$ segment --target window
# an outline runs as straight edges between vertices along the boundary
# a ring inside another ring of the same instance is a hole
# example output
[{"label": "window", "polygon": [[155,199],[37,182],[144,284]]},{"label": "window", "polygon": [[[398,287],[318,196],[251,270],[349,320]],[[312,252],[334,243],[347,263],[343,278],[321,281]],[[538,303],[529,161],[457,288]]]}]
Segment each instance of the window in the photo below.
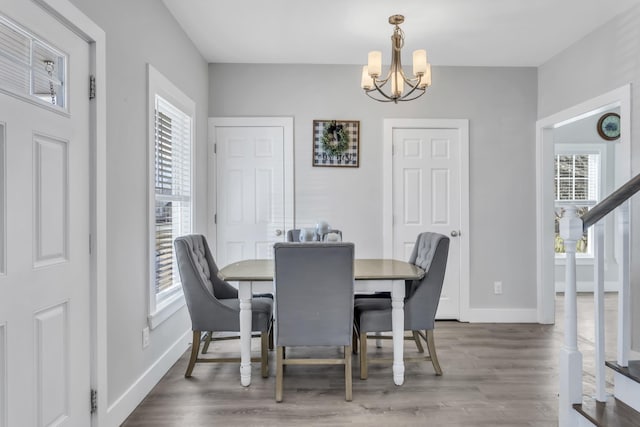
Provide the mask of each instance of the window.
[{"label": "window", "polygon": [[193,102],[149,65],[150,153],[150,204],[152,208],[150,214],[151,281],[150,292],[150,325],[152,329],[184,305],[181,285],[174,252],[173,241],[177,236],[192,233],[193,201],[192,168],[194,106]]},{"label": "window", "polygon": [[[577,205],[579,217],[587,212],[590,207],[596,204],[599,196],[600,153],[572,153],[570,154],[556,154],[554,164],[554,183],[556,207],[555,220],[555,252],[557,256],[565,256],[564,242],[559,233],[559,221],[564,215],[563,205]],[[577,244],[576,255],[584,257],[593,257],[592,242],[592,232],[590,228],[583,236]]]},{"label": "window", "polygon": [[60,110],[67,111],[66,92],[66,74],[67,56],[53,47],[43,40],[38,38],[26,29],[0,15],[0,90],[20,97],[37,104]]}]

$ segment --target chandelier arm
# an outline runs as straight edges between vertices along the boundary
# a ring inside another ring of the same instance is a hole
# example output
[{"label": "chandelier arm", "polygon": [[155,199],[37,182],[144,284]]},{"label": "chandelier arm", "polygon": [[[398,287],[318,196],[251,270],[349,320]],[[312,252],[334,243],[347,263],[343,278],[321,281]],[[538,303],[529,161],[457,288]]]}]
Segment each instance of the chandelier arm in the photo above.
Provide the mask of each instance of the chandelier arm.
[{"label": "chandelier arm", "polygon": [[[419,85],[422,79],[422,76],[420,76],[416,79],[407,79],[403,72],[402,71],[402,76],[404,80],[408,85],[411,89],[411,90],[401,97],[398,99],[403,100],[412,100],[417,98],[423,95],[426,90],[426,88],[420,88]],[[410,99],[405,99],[409,96],[414,92],[417,90],[419,90],[423,92],[414,98]],[[413,82],[411,81],[416,81],[415,85],[411,83]]]},{"label": "chandelier arm", "polygon": [[[388,78],[386,79],[385,79],[383,84],[379,86],[376,80],[377,79],[373,79],[373,83],[375,88],[382,96],[390,101],[394,101],[396,99],[393,97],[389,96],[382,91],[382,87],[387,82],[389,78]],[[371,89],[367,91],[367,93],[372,91],[375,89]],[[377,98],[372,98],[375,99]]]},{"label": "chandelier arm", "polygon": [[408,93],[404,96],[400,98],[398,98],[398,101],[409,101],[414,100],[424,95],[426,91],[422,89],[417,89],[421,92],[419,94],[412,98],[407,98],[413,91]]},{"label": "chandelier arm", "polygon": [[375,97],[370,94],[370,92],[374,92],[374,91],[379,93],[380,92],[373,90],[375,89],[370,89],[372,90],[365,91],[366,95],[370,97],[372,99],[379,102],[383,102],[385,103],[390,102],[394,102],[394,100],[392,99],[380,99]]}]

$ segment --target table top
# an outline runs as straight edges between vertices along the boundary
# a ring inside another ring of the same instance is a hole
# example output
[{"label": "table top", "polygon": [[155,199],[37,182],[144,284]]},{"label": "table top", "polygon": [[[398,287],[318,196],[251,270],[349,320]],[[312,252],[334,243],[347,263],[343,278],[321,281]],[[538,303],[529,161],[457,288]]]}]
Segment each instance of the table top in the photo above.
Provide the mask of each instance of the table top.
[{"label": "table top", "polygon": [[[424,271],[420,268],[408,262],[390,259],[354,259],[354,272],[355,280],[420,280],[424,275]],[[265,259],[243,260],[223,267],[219,272],[221,278],[227,281],[273,281],[274,271],[274,261]]]}]

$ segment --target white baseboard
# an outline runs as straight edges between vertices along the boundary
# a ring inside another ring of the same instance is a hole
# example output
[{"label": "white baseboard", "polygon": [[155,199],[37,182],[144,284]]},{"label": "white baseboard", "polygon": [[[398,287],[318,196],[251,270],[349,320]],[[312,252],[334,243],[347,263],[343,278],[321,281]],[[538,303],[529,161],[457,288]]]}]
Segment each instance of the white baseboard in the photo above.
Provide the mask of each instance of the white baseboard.
[{"label": "white baseboard", "polygon": [[461,320],[473,323],[538,323],[538,318],[537,309],[534,308],[530,309],[509,309],[489,308],[485,309],[471,308],[467,310],[467,315]]},{"label": "white baseboard", "polygon": [[149,393],[152,389],[183,354],[188,347],[192,336],[192,330],[187,330],[185,334],[176,340],[159,359],[154,362],[114,403],[108,407],[106,417],[106,426],[111,426],[116,427],[121,425],[125,420]]},{"label": "white baseboard", "polygon": [[617,372],[614,372],[614,393],[615,397],[635,410],[640,412],[640,383],[636,382]]},{"label": "white baseboard", "polygon": [[[589,281],[580,281],[576,283],[576,288],[577,292],[588,292],[592,293],[594,288],[594,283]],[[605,281],[604,285],[605,289],[605,292],[618,292],[619,288],[619,282]],[[565,288],[565,282],[555,282],[555,292],[558,293],[558,292],[563,293]]]}]

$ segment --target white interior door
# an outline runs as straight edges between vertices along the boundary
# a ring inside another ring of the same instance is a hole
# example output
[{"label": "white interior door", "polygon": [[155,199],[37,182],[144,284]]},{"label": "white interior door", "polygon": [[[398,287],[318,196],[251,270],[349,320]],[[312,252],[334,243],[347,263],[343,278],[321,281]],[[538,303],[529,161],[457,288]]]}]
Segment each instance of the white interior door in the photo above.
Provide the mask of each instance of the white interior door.
[{"label": "white interior door", "polygon": [[284,240],[287,228],[291,227],[292,219],[292,183],[287,180],[287,171],[291,166],[286,163],[290,148],[287,139],[288,128],[281,125],[253,126],[250,121],[238,126],[215,125],[217,198],[217,248],[216,253],[217,263],[221,266],[244,259],[267,259],[273,257],[273,243]]},{"label": "white interior door", "polygon": [[[17,80],[28,86],[29,79],[11,80],[9,72],[19,62],[14,59],[32,57],[31,72],[39,81],[33,92],[44,101],[26,100],[0,91],[0,141],[2,189],[0,230],[2,254],[0,281],[0,426],[89,426],[91,422],[89,401],[90,379],[90,274],[89,233],[90,229],[89,170],[89,101],[88,97],[89,45],[31,1],[3,0],[0,13],[45,41],[44,45],[27,41],[27,35],[5,25],[0,48],[3,54],[0,63],[0,86],[6,89]],[[65,104],[65,108],[44,106],[52,100],[47,78],[42,79],[45,61],[54,59],[54,97]],[[53,46],[66,57],[67,72],[59,73],[62,62],[48,48]],[[35,54],[28,53],[33,46]]]},{"label": "white interior door", "polygon": [[461,229],[460,133],[458,129],[424,128],[394,128],[392,136],[393,143],[393,257],[408,261],[419,233],[427,231],[440,233],[450,237],[450,247],[445,279],[437,314],[438,319],[460,319],[460,266],[461,258],[460,233],[466,231]]}]

